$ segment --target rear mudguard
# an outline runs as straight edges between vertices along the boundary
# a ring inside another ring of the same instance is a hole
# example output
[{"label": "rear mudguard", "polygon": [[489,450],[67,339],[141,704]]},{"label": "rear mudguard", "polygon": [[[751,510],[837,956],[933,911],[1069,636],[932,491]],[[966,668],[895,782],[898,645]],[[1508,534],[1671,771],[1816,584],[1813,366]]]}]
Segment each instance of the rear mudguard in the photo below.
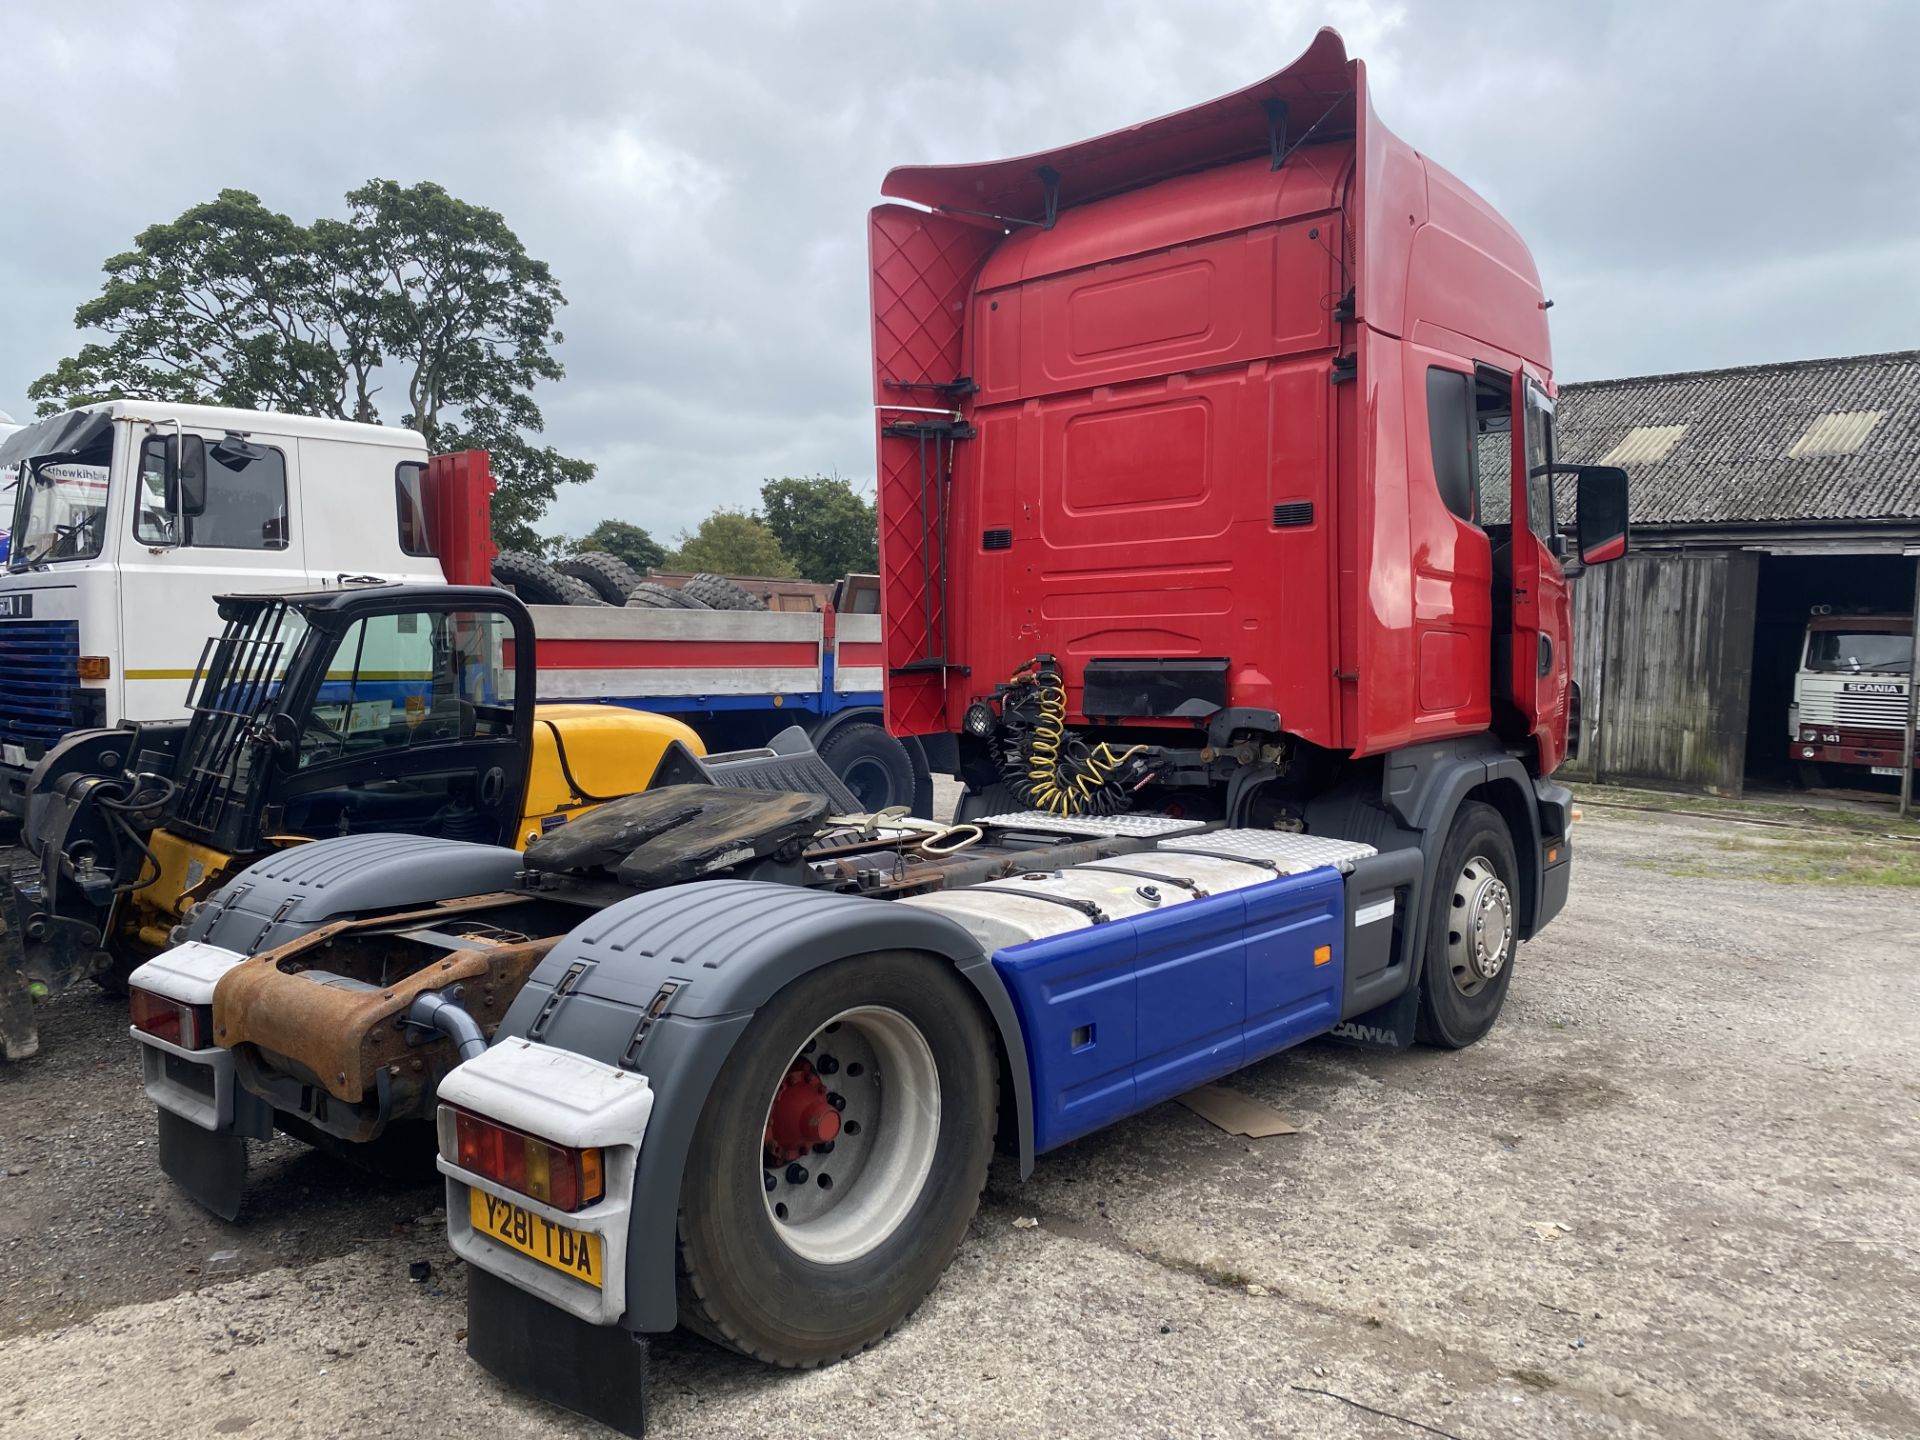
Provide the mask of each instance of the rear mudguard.
[{"label": "rear mudguard", "polygon": [[999,1034],[1023,1177],[1033,1166],[1032,1093],[1025,1045],[1013,1006],[989,958],[960,926],[938,914],[874,899],[748,881],[704,881],[639,895],[600,912],[572,932],[541,963],[504,1018],[495,1038],[522,1037],[645,1074],[656,1098],[638,1161],[626,1273],[627,1329],[663,1333],[676,1325],[675,1229],[682,1176],[697,1121],[722,1064],[758,1008],[799,977],[842,958],[879,951],[910,950],[955,967],[973,985]]},{"label": "rear mudguard", "polygon": [[523,861],[511,848],[401,834],[365,834],[339,837],[291,848],[258,862],[190,912],[186,936],[246,955],[255,955],[288,943],[334,920],[386,910],[402,910],[510,888]]},{"label": "rear mudguard", "polygon": [[[515,852],[461,842],[388,835],[359,835],[318,842],[269,857],[230,882],[189,913],[188,938],[247,957],[288,944],[347,916],[453,898],[506,884],[520,861]],[[200,1062],[194,1053],[167,1047],[176,1066],[232,1067],[247,1096],[193,1122],[202,1133],[190,1135],[165,1119],[161,1128],[180,1131],[160,1153],[163,1169],[215,1212],[229,1217],[237,1211],[244,1171],[234,1175],[232,1158],[238,1138],[270,1134],[269,1106],[300,1116],[302,1099],[318,1089],[286,1077],[251,1073],[222,1047]],[[340,1107],[349,1124],[360,1124],[361,1106]],[[340,996],[301,982],[320,1001]],[[157,1042],[137,1036],[153,1064]],[[202,1077],[201,1089],[214,1094],[217,1079]],[[221,993],[216,985],[212,998],[217,1012]]]}]

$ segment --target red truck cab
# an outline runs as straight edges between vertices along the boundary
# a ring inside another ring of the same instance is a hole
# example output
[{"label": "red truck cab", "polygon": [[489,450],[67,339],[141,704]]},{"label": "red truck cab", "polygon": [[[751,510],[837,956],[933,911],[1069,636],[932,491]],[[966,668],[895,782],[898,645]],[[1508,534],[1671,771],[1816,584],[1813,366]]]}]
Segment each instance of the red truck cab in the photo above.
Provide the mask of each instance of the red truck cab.
[{"label": "red truck cab", "polygon": [[1565,791],[1547,780],[1567,754],[1574,696],[1564,514],[1578,509],[1579,558],[1598,564],[1626,551],[1625,473],[1555,464],[1548,302],[1523,240],[1487,202],[1380,124],[1363,66],[1325,29],[1296,62],[1242,91],[1111,135],[1012,160],[892,170],[870,224],[888,724],[921,737],[968,781],[967,813],[1032,805],[1208,813],[1236,824],[1325,831],[1437,853],[1464,796],[1501,810],[1515,841],[1518,934],[1532,934],[1565,896]]}]

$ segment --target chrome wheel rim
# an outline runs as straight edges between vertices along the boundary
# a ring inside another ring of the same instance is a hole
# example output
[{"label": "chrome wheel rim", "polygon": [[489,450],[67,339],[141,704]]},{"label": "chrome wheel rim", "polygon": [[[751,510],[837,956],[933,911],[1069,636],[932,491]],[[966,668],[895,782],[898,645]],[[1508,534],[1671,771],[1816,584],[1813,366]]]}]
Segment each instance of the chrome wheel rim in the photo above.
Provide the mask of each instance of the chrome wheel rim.
[{"label": "chrome wheel rim", "polygon": [[784,1068],[768,1101],[762,1136],[763,1199],[776,1236],[793,1253],[818,1264],[844,1264],[872,1251],[898,1230],[929,1181],[938,1140],[941,1102],[938,1072],[927,1039],[908,1017],[888,1007],[864,1006],[844,1010],[818,1028]]},{"label": "chrome wheel rim", "polygon": [[1476,854],[1465,863],[1453,886],[1448,914],[1447,955],[1453,985],[1462,996],[1472,997],[1497,978],[1509,960],[1515,939],[1513,906],[1510,892],[1486,856]]}]

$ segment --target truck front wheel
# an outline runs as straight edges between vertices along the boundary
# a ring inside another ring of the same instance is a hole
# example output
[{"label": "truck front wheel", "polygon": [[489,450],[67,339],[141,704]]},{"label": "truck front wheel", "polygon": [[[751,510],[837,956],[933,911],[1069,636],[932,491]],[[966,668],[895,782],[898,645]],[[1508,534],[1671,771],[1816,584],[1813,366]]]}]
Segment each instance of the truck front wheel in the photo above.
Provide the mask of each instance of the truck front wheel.
[{"label": "truck front wheel", "polygon": [[843,960],[802,977],[760,1009],[723,1066],[699,1119],[683,1178],[678,1217],[681,1322],[762,1362],[800,1369],[836,1361],[868,1348],[904,1321],[937,1283],[977,1209],[992,1151],[997,1104],[997,1059],[984,1019],[966,985],[943,960],[887,951]]},{"label": "truck front wheel", "polygon": [[1418,1036],[1424,1042],[1451,1049],[1463,1048],[1483,1037],[1496,1021],[1510,983],[1519,930],[1517,867],[1511,838],[1501,814],[1485,802],[1468,801],[1459,808],[1441,856],[1423,970]]}]

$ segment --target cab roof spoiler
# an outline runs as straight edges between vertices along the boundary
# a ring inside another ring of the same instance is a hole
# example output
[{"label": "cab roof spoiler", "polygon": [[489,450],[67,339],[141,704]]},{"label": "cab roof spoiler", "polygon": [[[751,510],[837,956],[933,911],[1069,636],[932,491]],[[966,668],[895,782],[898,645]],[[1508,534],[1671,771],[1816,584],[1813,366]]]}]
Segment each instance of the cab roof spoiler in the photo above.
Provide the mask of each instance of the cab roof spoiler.
[{"label": "cab roof spoiler", "polygon": [[1360,86],[1357,62],[1349,62],[1341,35],[1323,27],[1296,61],[1264,79],[1228,95],[1098,137],[1030,155],[983,163],[898,167],[887,173],[882,194],[938,210],[1000,222],[1050,226],[1059,208],[1103,198],[1182,174],[1268,153],[1277,169],[1294,147],[1308,140],[1350,138],[1357,132]]}]

